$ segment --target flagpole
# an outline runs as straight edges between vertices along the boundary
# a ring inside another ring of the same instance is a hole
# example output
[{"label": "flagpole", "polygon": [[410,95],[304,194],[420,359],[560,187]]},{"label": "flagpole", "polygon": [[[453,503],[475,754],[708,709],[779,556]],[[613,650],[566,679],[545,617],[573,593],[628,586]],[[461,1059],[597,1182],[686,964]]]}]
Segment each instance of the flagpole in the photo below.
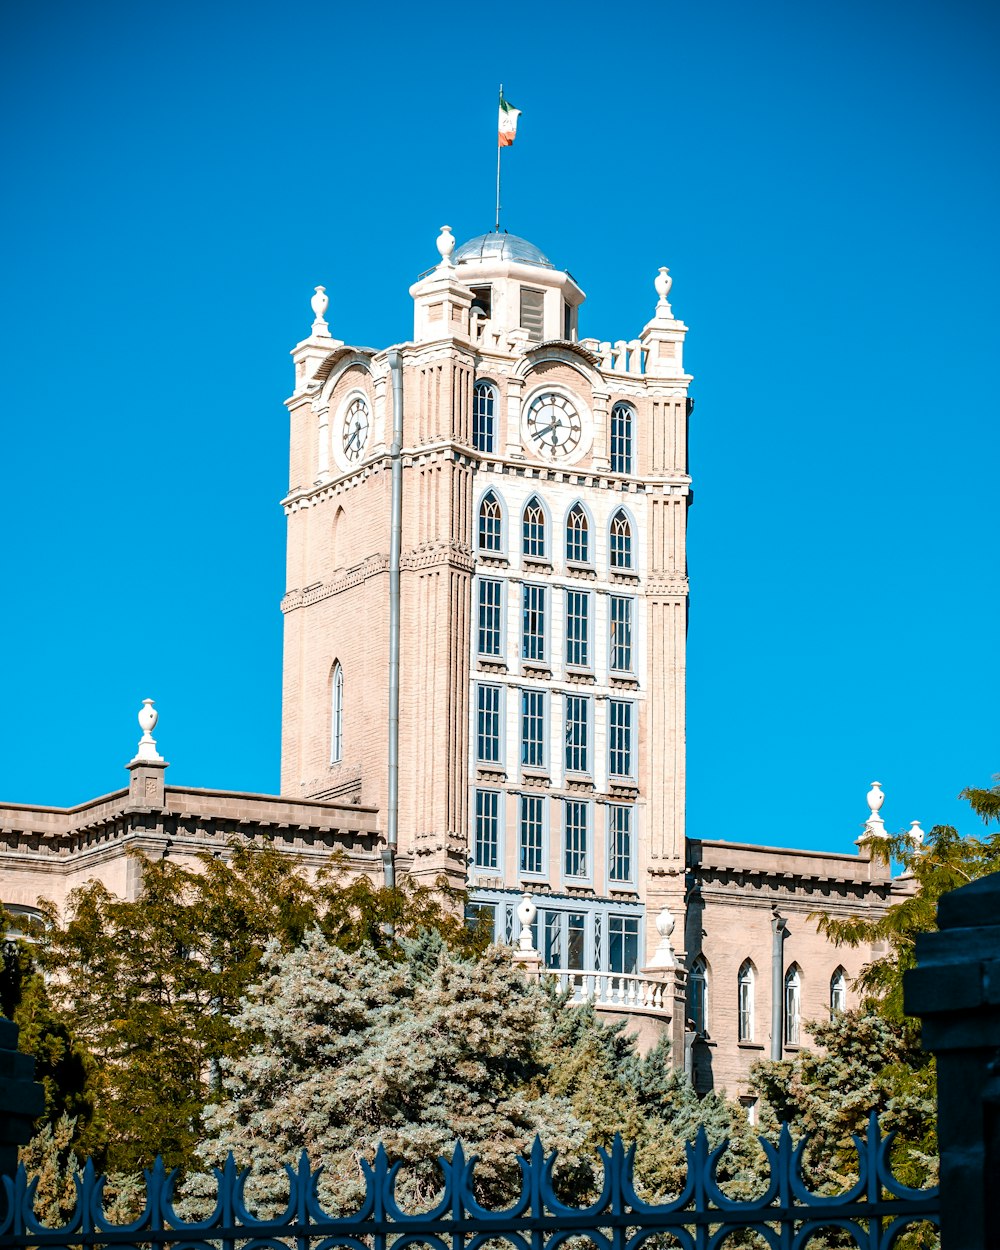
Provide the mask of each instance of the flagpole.
[{"label": "flagpole", "polygon": [[[496,186],[496,232],[499,233],[500,227],[500,190],[501,168],[501,147],[498,133],[497,148],[497,163]],[[499,91],[499,97],[502,101],[502,82]]]}]

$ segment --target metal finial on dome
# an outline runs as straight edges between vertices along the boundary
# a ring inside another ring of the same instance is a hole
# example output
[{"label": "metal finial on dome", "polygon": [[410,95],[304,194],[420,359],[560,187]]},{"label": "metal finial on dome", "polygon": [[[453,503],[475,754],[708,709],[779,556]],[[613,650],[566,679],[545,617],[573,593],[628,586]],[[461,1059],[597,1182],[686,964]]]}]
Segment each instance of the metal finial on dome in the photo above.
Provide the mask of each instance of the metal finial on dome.
[{"label": "metal finial on dome", "polygon": [[324,316],[329,303],[329,299],[325,292],[325,287],[318,284],[315,288],[315,292],[310,301],[311,307],[314,313],[314,320],[312,324],[312,331],[314,335],[329,337],[329,328]]},{"label": "metal finial on dome", "polygon": [[438,267],[444,269],[452,268],[454,264],[451,258],[456,244],[450,225],[443,225],[436,241],[437,249],[442,258]]},{"label": "metal finial on dome", "polygon": [[156,743],[151,734],[158,721],[158,713],[154,707],[154,699],[147,698],[143,700],[143,705],[138,714],[138,722],[143,733],[138,745],[136,759],[160,763],[163,762],[163,757],[159,755],[156,749]]}]

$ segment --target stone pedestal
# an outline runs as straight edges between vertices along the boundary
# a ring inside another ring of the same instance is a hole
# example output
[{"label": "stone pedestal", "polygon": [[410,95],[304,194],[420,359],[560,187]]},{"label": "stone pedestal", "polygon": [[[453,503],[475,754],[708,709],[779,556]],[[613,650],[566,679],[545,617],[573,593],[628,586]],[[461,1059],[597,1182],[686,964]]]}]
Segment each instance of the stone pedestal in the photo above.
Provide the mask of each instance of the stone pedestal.
[{"label": "stone pedestal", "polygon": [[165,805],[165,769],[169,766],[166,761],[156,762],[135,758],[127,765],[130,775],[128,806],[127,810],[162,810]]},{"label": "stone pedestal", "polygon": [[985,1247],[1000,1247],[1000,1214],[994,1190],[1000,1171],[1000,872],[944,895],[938,905],[939,932],[918,935],[916,946],[918,967],[904,975],[905,1011],[922,1019],[922,1045],[936,1056],[938,1079],[938,1130],[941,1159],[941,1239],[943,1250],[981,1250]]}]

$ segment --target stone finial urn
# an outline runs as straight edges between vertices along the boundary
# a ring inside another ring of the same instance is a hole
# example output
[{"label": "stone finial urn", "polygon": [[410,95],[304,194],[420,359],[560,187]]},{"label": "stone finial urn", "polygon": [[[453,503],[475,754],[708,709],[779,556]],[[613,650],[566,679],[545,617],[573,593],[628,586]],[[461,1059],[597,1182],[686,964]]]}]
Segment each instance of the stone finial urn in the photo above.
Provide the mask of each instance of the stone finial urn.
[{"label": "stone finial urn", "polygon": [[534,951],[531,927],[537,915],[537,908],[527,893],[518,905],[517,913],[520,924],[520,929],[518,942],[521,951]]},{"label": "stone finial urn", "polygon": [[873,817],[878,814],[884,802],[884,794],[881,789],[881,783],[877,781],[873,781],[867,796],[867,802]]},{"label": "stone finial urn", "polygon": [[437,250],[442,258],[440,264],[442,268],[450,268],[453,264],[451,256],[456,244],[450,225],[443,225],[436,241]]}]

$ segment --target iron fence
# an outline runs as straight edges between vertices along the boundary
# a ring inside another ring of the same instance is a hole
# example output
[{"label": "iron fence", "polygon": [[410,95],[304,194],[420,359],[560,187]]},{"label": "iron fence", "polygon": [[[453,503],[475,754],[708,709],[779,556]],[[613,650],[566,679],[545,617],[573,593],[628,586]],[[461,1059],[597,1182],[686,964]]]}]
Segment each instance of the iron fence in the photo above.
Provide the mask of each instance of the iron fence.
[{"label": "iron fence", "polygon": [[171,1247],[175,1250],[277,1250],[288,1246],[298,1250],[401,1250],[415,1242],[440,1250],[477,1250],[489,1241],[504,1239],[517,1250],[555,1250],[571,1238],[585,1238],[600,1250],[634,1250],[655,1235],[668,1234],[686,1250],[714,1250],[740,1229],[758,1234],[772,1250],[798,1250],[826,1230],[841,1229],[863,1250],[889,1250],[905,1230],[920,1222],[938,1223],[938,1189],[917,1190],[904,1185],[892,1174],[890,1154],[894,1133],[883,1137],[873,1111],[865,1137],[854,1137],[858,1158],[858,1181],[847,1191],[833,1196],[811,1192],[801,1176],[806,1139],[794,1144],[785,1126],[776,1145],[760,1138],[770,1170],[765,1190],[750,1199],[728,1198],[715,1174],[727,1142],[710,1149],[704,1129],[687,1146],[686,1180],[680,1193],[666,1203],[647,1203],[636,1192],[633,1179],[634,1147],[626,1149],[617,1135],[609,1151],[600,1150],[603,1167],[600,1196],[583,1209],[563,1203],[555,1190],[556,1152],[546,1153],[537,1137],[531,1152],[518,1158],[522,1188],[515,1203],[503,1211],[487,1209],[475,1199],[475,1159],[458,1143],[450,1159],[440,1158],[443,1189],[433,1209],[415,1213],[402,1210],[394,1194],[400,1163],[391,1161],[381,1145],[372,1162],[361,1161],[366,1191],[358,1211],[341,1218],[324,1211],[317,1192],[321,1166],[313,1167],[304,1151],[296,1168],[287,1166],[288,1198],[285,1210],[271,1218],[257,1218],[248,1207],[244,1193],[250,1170],[238,1168],[231,1154],[215,1175],[214,1211],[204,1220],[184,1219],[175,1209],[176,1171],[168,1171],[159,1159],[147,1172],[143,1213],[127,1224],[113,1224],[104,1213],[104,1181],[89,1162],[78,1180],[74,1215],[60,1229],[43,1226],[34,1213],[35,1180],[29,1183],[23,1166],[3,1180],[4,1208],[0,1223],[0,1246],[10,1250],[41,1250],[45,1247]]}]

